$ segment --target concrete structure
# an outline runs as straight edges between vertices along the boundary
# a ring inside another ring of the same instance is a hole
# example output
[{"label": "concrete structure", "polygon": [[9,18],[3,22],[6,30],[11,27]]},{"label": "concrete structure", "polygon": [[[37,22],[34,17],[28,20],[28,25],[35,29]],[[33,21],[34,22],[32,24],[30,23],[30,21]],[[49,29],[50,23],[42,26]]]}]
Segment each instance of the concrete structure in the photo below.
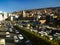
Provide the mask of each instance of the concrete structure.
[{"label": "concrete structure", "polygon": [[2,21],[8,18],[8,14],[9,13],[5,12],[0,11],[0,21]]},{"label": "concrete structure", "polygon": [[9,13],[0,11],[0,22],[8,18],[11,18],[9,19],[13,20],[13,17],[18,18],[18,16],[14,14]]},{"label": "concrete structure", "polygon": [[12,14],[11,13],[10,19],[11,21],[16,20],[19,16],[20,15]]},{"label": "concrete structure", "polygon": [[12,14],[10,12],[8,16],[12,16]]},{"label": "concrete structure", "polygon": [[3,18],[3,14],[1,12],[0,14],[0,21],[5,20]]},{"label": "concrete structure", "polygon": [[[4,12],[0,11],[0,22],[1,22],[6,19],[9,18],[9,20],[13,21],[14,20],[18,18],[20,16],[15,14]],[[23,11],[23,13],[24,13],[24,12]]]},{"label": "concrete structure", "polygon": [[4,20],[8,18],[8,13],[6,12],[4,12]]},{"label": "concrete structure", "polygon": [[13,16],[11,16],[11,21],[13,21]]},{"label": "concrete structure", "polygon": [[23,17],[26,17],[26,14],[24,10],[23,13]]}]

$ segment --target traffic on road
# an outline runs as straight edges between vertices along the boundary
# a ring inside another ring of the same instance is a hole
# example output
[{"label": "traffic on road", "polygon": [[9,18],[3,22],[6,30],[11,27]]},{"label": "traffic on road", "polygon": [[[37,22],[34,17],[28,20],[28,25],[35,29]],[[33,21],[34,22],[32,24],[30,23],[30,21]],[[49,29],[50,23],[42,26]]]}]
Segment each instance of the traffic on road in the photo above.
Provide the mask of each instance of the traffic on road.
[{"label": "traffic on road", "polygon": [[32,45],[31,41],[27,39],[25,35],[20,32],[13,27],[13,23],[12,25],[11,22],[7,21],[2,22],[2,24],[3,24],[0,30],[0,45]]}]

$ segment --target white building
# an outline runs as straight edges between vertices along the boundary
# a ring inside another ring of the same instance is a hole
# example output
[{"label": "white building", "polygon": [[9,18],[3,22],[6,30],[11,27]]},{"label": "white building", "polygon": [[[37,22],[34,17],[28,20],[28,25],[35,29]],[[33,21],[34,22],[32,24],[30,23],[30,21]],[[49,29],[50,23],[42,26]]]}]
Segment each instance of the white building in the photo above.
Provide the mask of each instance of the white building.
[{"label": "white building", "polygon": [[6,12],[4,12],[4,20],[8,18],[8,13]]},{"label": "white building", "polygon": [[8,18],[9,16],[10,18],[10,20],[14,20],[18,18],[20,16],[18,15],[9,13],[0,11],[0,21],[2,21]]},{"label": "white building", "polygon": [[23,17],[26,17],[26,14],[24,10],[23,13]]},{"label": "white building", "polygon": [[9,13],[5,12],[0,11],[0,19],[1,21],[7,19],[8,18],[8,14]]},{"label": "white building", "polygon": [[12,14],[10,12],[8,16],[12,16]]},{"label": "white building", "polygon": [[12,14],[10,17],[12,18],[10,19],[11,21],[16,20],[19,16],[20,15]]},{"label": "white building", "polygon": [[0,13],[0,21],[3,21],[4,19],[2,13]]},{"label": "white building", "polygon": [[13,21],[13,16],[11,16],[11,21]]}]

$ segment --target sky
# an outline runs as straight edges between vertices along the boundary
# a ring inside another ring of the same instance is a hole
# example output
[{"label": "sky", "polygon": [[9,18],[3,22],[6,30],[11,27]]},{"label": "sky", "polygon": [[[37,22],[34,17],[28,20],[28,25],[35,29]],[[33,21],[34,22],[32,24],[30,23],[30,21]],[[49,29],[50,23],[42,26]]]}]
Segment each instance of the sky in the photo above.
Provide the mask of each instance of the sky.
[{"label": "sky", "polygon": [[56,7],[60,6],[60,0],[0,0],[0,11],[11,12],[23,10],[31,9],[35,9],[38,8],[36,9],[41,8],[52,7]]}]

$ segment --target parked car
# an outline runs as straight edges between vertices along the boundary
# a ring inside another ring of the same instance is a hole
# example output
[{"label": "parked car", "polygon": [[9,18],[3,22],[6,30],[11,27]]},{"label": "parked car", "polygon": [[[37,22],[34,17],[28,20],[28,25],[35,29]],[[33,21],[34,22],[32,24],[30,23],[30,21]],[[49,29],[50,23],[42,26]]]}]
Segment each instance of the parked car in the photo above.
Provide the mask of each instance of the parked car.
[{"label": "parked car", "polygon": [[15,30],[16,34],[19,34],[19,31],[17,30]]},{"label": "parked car", "polygon": [[53,36],[49,36],[51,35],[48,36],[50,40],[53,40]]},{"label": "parked car", "polygon": [[0,39],[0,45],[5,45],[5,39]]},{"label": "parked car", "polygon": [[10,28],[9,31],[12,32],[13,32],[12,28]]},{"label": "parked car", "polygon": [[23,35],[21,34],[18,35],[18,36],[20,40],[24,39]]},{"label": "parked car", "polygon": [[6,37],[10,37],[10,33],[8,32],[6,32]]},{"label": "parked car", "polygon": [[15,43],[19,42],[19,40],[17,36],[14,36],[14,42],[17,42]]}]

